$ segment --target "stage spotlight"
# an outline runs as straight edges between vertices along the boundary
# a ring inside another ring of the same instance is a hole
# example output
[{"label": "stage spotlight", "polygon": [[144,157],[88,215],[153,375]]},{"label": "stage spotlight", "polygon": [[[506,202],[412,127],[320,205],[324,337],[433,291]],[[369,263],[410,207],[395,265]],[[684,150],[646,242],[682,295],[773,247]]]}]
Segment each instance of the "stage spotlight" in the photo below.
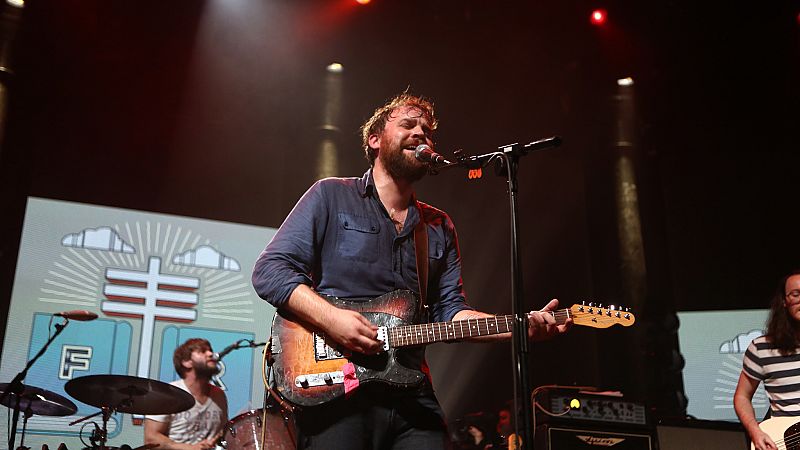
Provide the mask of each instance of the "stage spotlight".
[{"label": "stage spotlight", "polygon": [[362,5],[366,5],[366,4],[370,3],[371,0],[356,0],[357,3]]},{"label": "stage spotlight", "polygon": [[634,84],[634,80],[630,77],[625,77],[627,78],[622,78],[617,80],[617,82],[618,86],[631,86]]},{"label": "stage spotlight", "polygon": [[606,22],[607,18],[607,13],[605,9],[596,9],[591,12],[590,20],[593,25],[598,25],[598,26],[602,25]]},{"label": "stage spotlight", "polygon": [[14,7],[20,8],[24,7],[24,0],[6,0],[6,3],[11,6]]},{"label": "stage spotlight", "polygon": [[331,73],[340,73],[344,70],[342,64],[334,62],[334,63],[329,64],[326,68],[327,71]]}]

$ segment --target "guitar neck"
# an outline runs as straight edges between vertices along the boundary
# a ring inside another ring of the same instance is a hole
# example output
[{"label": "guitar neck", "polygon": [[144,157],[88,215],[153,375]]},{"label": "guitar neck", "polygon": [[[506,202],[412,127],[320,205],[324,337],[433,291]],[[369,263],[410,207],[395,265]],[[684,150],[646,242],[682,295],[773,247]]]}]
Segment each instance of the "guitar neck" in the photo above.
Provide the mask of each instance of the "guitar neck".
[{"label": "guitar neck", "polygon": [[[472,337],[485,336],[511,332],[513,328],[514,320],[514,315],[498,315],[457,321],[430,323],[393,327],[388,330],[389,341],[391,347],[399,347],[430,344],[437,342],[467,339]],[[556,320],[557,325],[564,324],[570,316],[569,308],[549,312]]]}]

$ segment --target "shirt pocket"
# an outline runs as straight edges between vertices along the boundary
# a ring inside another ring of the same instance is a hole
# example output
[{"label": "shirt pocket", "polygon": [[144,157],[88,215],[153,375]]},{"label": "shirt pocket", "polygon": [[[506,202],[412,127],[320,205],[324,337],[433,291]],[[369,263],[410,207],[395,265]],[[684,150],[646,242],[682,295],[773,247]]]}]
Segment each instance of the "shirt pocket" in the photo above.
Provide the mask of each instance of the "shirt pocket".
[{"label": "shirt pocket", "polygon": [[347,213],[338,213],[338,221],[337,252],[341,257],[354,260],[372,263],[378,261],[380,254],[380,223],[373,219],[368,217],[362,217]]}]

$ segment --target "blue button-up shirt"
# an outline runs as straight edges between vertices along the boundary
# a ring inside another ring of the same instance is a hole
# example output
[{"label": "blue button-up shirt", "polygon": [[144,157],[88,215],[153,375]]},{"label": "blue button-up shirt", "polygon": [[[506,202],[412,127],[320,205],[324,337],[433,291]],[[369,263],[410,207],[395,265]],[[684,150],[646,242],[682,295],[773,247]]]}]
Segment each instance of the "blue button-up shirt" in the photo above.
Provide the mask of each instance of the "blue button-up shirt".
[{"label": "blue button-up shirt", "polygon": [[391,219],[379,199],[370,169],[360,178],[329,178],[318,181],[304,194],[256,262],[252,279],[257,294],[279,309],[286,302],[297,285],[306,284],[323,294],[343,298],[372,298],[397,289],[419,291],[415,257],[414,228],[418,224],[421,210],[427,226],[429,254],[428,304],[431,322],[450,321],[458,311],[471,308],[465,302],[461,274],[461,261],[454,225],[446,213],[421,202],[412,202],[402,231],[398,233]]}]

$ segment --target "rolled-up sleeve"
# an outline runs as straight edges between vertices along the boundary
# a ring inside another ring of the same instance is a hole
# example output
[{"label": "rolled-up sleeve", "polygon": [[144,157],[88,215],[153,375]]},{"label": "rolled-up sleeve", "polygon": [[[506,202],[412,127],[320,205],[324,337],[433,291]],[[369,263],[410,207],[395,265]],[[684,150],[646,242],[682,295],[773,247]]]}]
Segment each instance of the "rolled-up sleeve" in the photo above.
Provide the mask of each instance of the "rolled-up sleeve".
[{"label": "rolled-up sleeve", "polygon": [[252,282],[256,292],[259,296],[277,308],[281,307],[289,298],[294,289],[300,284],[313,285],[311,274],[318,254],[318,245],[327,225],[327,209],[321,184],[317,182],[304,194],[287,217],[271,241],[261,253],[255,264],[252,278]]}]

